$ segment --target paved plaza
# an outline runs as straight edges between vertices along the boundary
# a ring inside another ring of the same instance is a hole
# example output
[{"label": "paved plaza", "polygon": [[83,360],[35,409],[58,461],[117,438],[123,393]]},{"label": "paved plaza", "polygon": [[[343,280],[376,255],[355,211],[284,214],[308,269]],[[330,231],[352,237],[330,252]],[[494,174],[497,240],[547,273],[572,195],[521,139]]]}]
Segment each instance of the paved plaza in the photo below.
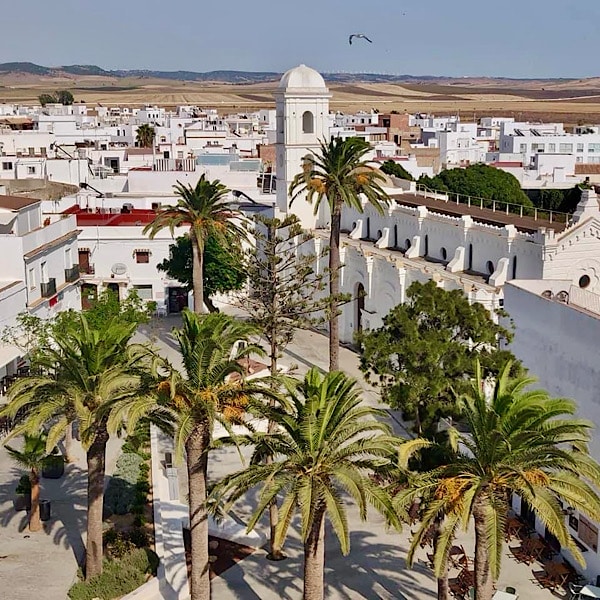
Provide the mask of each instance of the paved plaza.
[{"label": "paved plaza", "polygon": [[[13,493],[19,474],[4,449],[0,450],[0,599],[5,600],[30,600],[39,596],[49,600],[65,600],[67,591],[76,576],[77,566],[83,555],[85,528],[85,460],[79,447],[78,461],[67,466],[66,475],[59,480],[42,480],[42,498],[51,499],[53,515],[41,533],[28,534],[25,512],[15,512],[12,505]],[[421,551],[413,569],[407,569],[404,560],[410,537],[410,527],[406,526],[402,533],[387,530],[381,518],[372,511],[366,524],[361,522],[353,505],[348,506],[351,535],[351,552],[343,558],[333,532],[327,528],[326,563],[326,597],[337,600],[368,598],[424,600],[436,598],[436,582],[426,563],[426,551]],[[213,597],[219,600],[253,600],[300,599],[302,592],[302,546],[293,526],[285,549],[289,559],[274,564],[265,559],[266,552],[262,548],[212,581]],[[326,370],[328,360],[327,337],[315,332],[300,330],[281,363],[296,366],[299,375],[314,365]],[[511,559],[505,546],[504,566],[498,587],[513,586],[523,600],[541,600],[551,598],[553,594],[532,584],[532,568],[539,571],[541,566],[528,567]],[[179,365],[177,346],[170,333],[172,327],[179,324],[179,318],[167,317],[153,321],[138,334],[138,341],[152,340],[175,365]],[[239,468],[241,464],[239,455],[233,449],[221,449],[210,454],[210,476],[214,479]],[[360,379],[357,356],[350,350],[342,348],[340,354],[341,368],[358,379],[368,402],[377,404],[377,393]],[[120,440],[110,440],[107,472],[112,472],[120,444]],[[458,535],[457,543],[464,546],[469,556],[473,556],[473,534],[469,532]],[[236,516],[246,520],[254,504],[251,496],[245,504],[235,505]],[[391,412],[389,421],[398,435],[406,435],[399,414]],[[264,521],[260,526],[264,534],[268,530]]]}]

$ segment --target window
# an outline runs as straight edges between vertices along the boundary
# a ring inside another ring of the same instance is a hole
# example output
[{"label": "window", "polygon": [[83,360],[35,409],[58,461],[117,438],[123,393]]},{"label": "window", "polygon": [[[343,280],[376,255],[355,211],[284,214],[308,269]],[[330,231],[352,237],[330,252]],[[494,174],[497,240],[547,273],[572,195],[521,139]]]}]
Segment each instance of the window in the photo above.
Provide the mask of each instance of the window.
[{"label": "window", "polygon": [[73,265],[71,257],[71,249],[70,247],[65,249],[65,269],[69,269],[73,267]]},{"label": "window", "polygon": [[527,153],[527,144],[520,144],[520,148],[519,152],[522,153]]},{"label": "window", "polygon": [[584,150],[584,144],[582,143],[578,143],[577,146],[577,151],[578,153],[582,153]]},{"label": "window", "polygon": [[411,248],[411,243],[410,239],[407,238],[405,241],[405,251],[406,251]]},{"label": "window", "polygon": [[515,279],[516,279],[517,275],[517,256],[514,256],[513,258],[512,271],[512,278]]},{"label": "window", "polygon": [[150,252],[147,250],[136,250],[135,253],[136,263],[145,264],[149,263]]},{"label": "window", "polygon": [[145,300],[153,300],[153,290],[152,285],[134,285],[133,287],[140,299]]},{"label": "window", "polygon": [[29,290],[34,290],[36,286],[35,268],[30,268],[28,272],[28,276]]},{"label": "window", "polygon": [[13,163],[11,162],[2,162],[2,169],[5,170],[13,170]]},{"label": "window", "polygon": [[591,153],[600,153],[600,144],[596,143],[592,143],[588,145],[588,152]]},{"label": "window", "polygon": [[556,151],[556,144],[552,143],[548,144],[548,152],[551,153],[555,153]]},{"label": "window", "polygon": [[443,261],[447,259],[447,252],[446,248],[442,247],[440,250],[440,255]]},{"label": "window", "polygon": [[314,133],[314,118],[313,113],[309,111],[305,111],[302,116],[302,130],[304,134],[310,134]]},{"label": "window", "polygon": [[489,275],[491,275],[494,273],[495,269],[494,263],[491,261],[487,261],[486,265],[486,269],[487,269]]},{"label": "window", "polygon": [[543,153],[545,150],[545,144],[532,144],[532,152],[535,153]]},{"label": "window", "polygon": [[36,167],[34,166],[28,166],[27,169],[27,173],[30,175],[36,174]]},{"label": "window", "polygon": [[559,145],[559,152],[562,153],[572,153],[573,151],[573,144],[561,143]]},{"label": "window", "polygon": [[598,528],[585,518],[584,516],[580,515],[579,519],[578,536],[580,540],[595,552],[598,550]]},{"label": "window", "polygon": [[584,289],[588,287],[590,285],[591,281],[590,277],[588,275],[585,275],[581,276],[578,283],[580,288]]}]

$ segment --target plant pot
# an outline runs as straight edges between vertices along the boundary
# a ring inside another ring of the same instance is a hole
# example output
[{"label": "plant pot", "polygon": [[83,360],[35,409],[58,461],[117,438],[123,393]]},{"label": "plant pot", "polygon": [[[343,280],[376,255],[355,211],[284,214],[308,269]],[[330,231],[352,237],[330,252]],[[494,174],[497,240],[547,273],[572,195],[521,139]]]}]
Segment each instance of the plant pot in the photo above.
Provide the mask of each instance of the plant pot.
[{"label": "plant pot", "polygon": [[49,458],[42,469],[42,477],[49,479],[57,479],[63,476],[65,468],[64,465],[64,458],[61,456]]},{"label": "plant pot", "polygon": [[27,510],[28,512],[31,508],[31,493],[27,494],[16,494],[16,495],[13,501],[15,511],[22,511]]}]

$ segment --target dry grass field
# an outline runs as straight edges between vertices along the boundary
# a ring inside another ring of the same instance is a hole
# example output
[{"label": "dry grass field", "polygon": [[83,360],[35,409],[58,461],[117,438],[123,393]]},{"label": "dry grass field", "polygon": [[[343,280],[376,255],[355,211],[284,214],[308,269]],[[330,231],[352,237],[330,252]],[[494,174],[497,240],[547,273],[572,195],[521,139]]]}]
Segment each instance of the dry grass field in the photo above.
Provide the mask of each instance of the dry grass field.
[{"label": "dry grass field", "polygon": [[[446,83],[334,83],[329,86],[333,95],[330,107],[344,112],[375,108],[382,112],[394,110],[402,112],[431,112],[437,114],[460,114],[464,121],[484,115],[511,116],[522,120],[561,121],[571,125],[581,122],[600,123],[600,78],[570,81],[523,81],[480,79],[450,80]],[[216,108],[222,111],[245,110],[274,107],[273,92],[278,82],[255,84],[234,84],[175,81],[142,77],[121,78],[90,76],[41,77],[23,74],[0,75],[0,102],[35,102],[40,93],[64,89],[70,89],[77,100],[82,100],[89,104],[140,106],[147,103],[170,107],[185,104]]]}]

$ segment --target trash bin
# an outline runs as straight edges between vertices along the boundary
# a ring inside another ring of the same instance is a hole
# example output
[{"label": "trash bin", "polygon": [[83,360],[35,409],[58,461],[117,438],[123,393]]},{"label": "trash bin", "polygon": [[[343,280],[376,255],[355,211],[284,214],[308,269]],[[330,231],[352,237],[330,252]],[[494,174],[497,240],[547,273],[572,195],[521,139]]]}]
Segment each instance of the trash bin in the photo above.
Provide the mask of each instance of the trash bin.
[{"label": "trash bin", "polygon": [[39,504],[40,512],[40,517],[41,521],[48,521],[51,517],[51,502],[48,500],[40,500]]}]

